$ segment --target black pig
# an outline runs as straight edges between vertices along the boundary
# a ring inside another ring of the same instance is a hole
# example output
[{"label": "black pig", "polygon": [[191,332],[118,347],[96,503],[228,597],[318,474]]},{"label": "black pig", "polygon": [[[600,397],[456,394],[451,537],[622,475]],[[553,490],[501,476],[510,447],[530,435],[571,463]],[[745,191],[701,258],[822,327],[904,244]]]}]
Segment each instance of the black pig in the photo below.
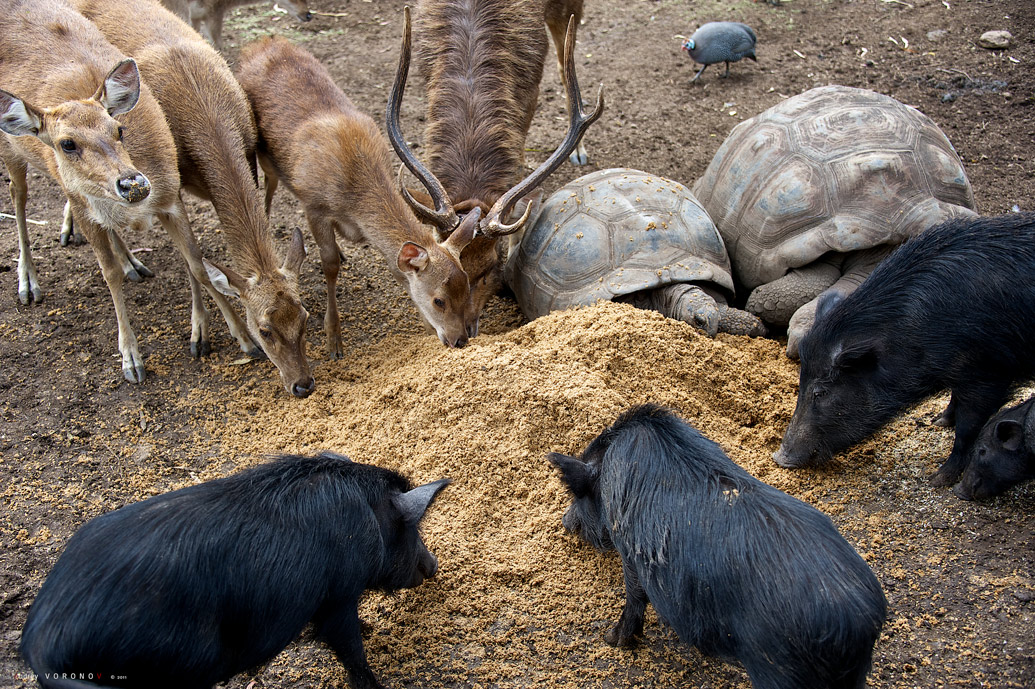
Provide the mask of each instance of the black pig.
[{"label": "black pig", "polygon": [[952,392],[947,421],[955,420],[955,440],[951,453],[932,478],[934,485],[951,485],[959,479],[979,430],[1007,399],[1016,385],[1035,376],[1035,285],[1035,214],[1013,214],[997,217],[952,220],[928,230],[898,248],[848,297],[831,296],[820,301],[815,324],[800,344],[801,371],[797,406],[775,459],[781,466],[794,467],[819,464],[871,435],[907,407],[947,388]]},{"label": "black pig", "polygon": [[91,519],[71,538],[30,609],[20,645],[23,654],[44,688],[113,686],[158,689],[204,689],[272,659],[312,621],[318,635],[333,648],[357,689],[382,687],[366,663],[356,605],[365,589],[393,590],[414,587],[437,572],[437,562],[417,533],[420,519],[447,478],[412,489],[402,475],[327,452],[314,457],[286,456],[234,475],[163,494]]},{"label": "black pig", "polygon": [[563,518],[564,526],[601,550],[617,549],[621,557],[627,598],[619,622],[603,638],[611,645],[628,646],[641,631],[647,601],[681,638],[707,654],[739,659],[757,689],[838,689],[863,687],[886,612],[886,602],[876,577],[826,516],[814,508],[752,477],[728,458],[719,447],[670,412],[651,404],[627,411],[590,443],[579,459],[555,453],[549,455],[575,499]]},{"label": "black pig", "polygon": [[985,499],[996,496],[1020,482],[1035,478],[1035,402],[1035,396],[1022,403],[995,414],[982,429],[972,448],[969,460],[960,481],[954,488],[954,493],[964,499]]}]

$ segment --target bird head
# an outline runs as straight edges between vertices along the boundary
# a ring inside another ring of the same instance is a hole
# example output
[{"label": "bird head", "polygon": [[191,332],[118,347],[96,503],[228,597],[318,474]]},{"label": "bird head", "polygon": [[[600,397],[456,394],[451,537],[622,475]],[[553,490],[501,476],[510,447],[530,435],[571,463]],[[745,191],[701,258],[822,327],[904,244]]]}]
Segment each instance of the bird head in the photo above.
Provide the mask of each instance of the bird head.
[{"label": "bird head", "polygon": [[692,51],[695,47],[695,43],[693,39],[686,39],[682,45],[682,49],[688,52]]}]

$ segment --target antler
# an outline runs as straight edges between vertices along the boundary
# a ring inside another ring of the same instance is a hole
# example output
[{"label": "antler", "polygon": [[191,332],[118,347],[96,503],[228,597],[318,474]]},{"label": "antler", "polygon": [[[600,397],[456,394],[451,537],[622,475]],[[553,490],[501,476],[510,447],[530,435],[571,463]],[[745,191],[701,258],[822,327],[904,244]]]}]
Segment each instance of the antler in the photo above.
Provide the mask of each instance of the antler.
[{"label": "antler", "polygon": [[411,26],[410,9],[408,5],[404,9],[404,29],[403,44],[396,76],[389,98],[386,111],[386,129],[390,142],[403,163],[428,190],[436,209],[432,210],[415,200],[402,183],[402,168],[399,175],[399,188],[406,201],[422,219],[435,225],[443,232],[450,232],[459,224],[459,220],[449,200],[445,189],[437,179],[414,155],[404,140],[399,122],[401,102],[407,78],[411,51]]},{"label": "antler", "polygon": [[513,187],[498,199],[489,211],[479,230],[485,237],[495,237],[513,233],[522,227],[528,220],[533,204],[528,203],[521,218],[509,225],[500,223],[500,217],[505,217],[512,211],[518,200],[544,181],[577,146],[588,127],[599,118],[603,111],[604,104],[602,83],[599,89],[595,109],[587,116],[583,109],[580,89],[575,72],[574,51],[574,14],[569,19],[565,40],[564,79],[570,111],[569,129],[560,145],[547,160],[517,185]]}]

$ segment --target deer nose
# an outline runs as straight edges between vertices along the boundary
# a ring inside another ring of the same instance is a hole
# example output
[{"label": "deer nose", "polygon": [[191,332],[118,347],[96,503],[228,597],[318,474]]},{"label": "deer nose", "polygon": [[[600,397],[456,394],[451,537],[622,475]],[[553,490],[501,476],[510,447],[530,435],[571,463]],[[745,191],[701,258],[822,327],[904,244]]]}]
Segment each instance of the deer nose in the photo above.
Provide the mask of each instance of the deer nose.
[{"label": "deer nose", "polygon": [[292,384],[291,389],[291,393],[295,396],[301,398],[306,398],[312,393],[315,388],[315,382],[314,378],[310,376],[309,378]]},{"label": "deer nose", "polygon": [[465,346],[468,342],[468,338],[466,335],[462,335],[455,340],[450,347],[457,348],[461,348]]},{"label": "deer nose", "polygon": [[119,178],[116,185],[118,193],[122,198],[131,203],[142,201],[149,196],[151,188],[149,180],[142,174],[138,172],[131,172]]}]

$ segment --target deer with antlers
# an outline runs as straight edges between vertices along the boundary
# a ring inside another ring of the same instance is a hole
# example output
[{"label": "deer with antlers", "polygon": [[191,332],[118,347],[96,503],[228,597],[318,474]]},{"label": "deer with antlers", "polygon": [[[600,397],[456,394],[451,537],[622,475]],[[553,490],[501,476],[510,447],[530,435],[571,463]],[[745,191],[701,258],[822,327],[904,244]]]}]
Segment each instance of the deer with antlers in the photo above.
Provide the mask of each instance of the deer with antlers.
[{"label": "deer with antlers", "polygon": [[[404,164],[428,188],[432,209],[404,189],[404,195],[419,217],[435,226],[446,237],[461,226],[460,215],[481,211],[475,237],[464,247],[460,258],[471,284],[474,334],[484,305],[501,284],[499,237],[517,232],[529,219],[534,203],[528,197],[570,154],[574,162],[585,162],[585,152],[579,147],[584,133],[603,111],[603,88],[599,90],[594,111],[584,112],[574,64],[575,29],[582,10],[582,0],[423,0],[417,8],[418,52],[428,100],[425,136],[429,168],[418,161],[405,141],[398,118],[411,56],[411,26],[409,8],[404,9],[404,38],[399,64],[386,115],[389,139]],[[546,22],[557,46],[569,113],[569,128],[561,144],[539,167],[524,179],[524,144],[536,106],[547,48]],[[510,223],[510,215],[522,198],[527,201],[520,218]]]},{"label": "deer with antlers", "polygon": [[196,357],[208,351],[208,318],[200,287],[209,288],[243,351],[259,351],[229,303],[213,290],[179,194],[176,147],[161,110],[148,87],[141,83],[137,64],[108,43],[92,24],[60,0],[1,0],[0,11],[5,18],[0,43],[0,155],[8,170],[19,236],[19,300],[27,304],[42,298],[28,243],[25,211],[28,166],[44,171],[60,184],[68,199],[70,211],[94,251],[114,303],[123,376],[132,383],[143,382],[146,372],[135,333],[130,324],[123,291],[125,246],[116,232],[124,227],[157,217],[188,264],[192,299],[191,351]]},{"label": "deer with antlers", "polygon": [[460,253],[474,235],[475,216],[440,245],[430,228],[418,221],[394,184],[391,149],[372,119],[358,110],[313,55],[281,37],[267,37],[244,48],[236,74],[253,107],[260,134],[259,162],[265,172],[267,213],[279,180],[302,202],[307,221],[318,245],[327,288],[325,327],[328,354],[336,358],[342,355],[340,320],[335,293],[340,266],[338,237],[354,244],[368,242],[384,256],[395,278],[404,285],[423,319],[448,347],[463,347],[473,333],[468,323],[471,307],[469,280],[460,263]]},{"label": "deer with antlers", "polygon": [[307,397],[316,386],[305,353],[305,329],[308,313],[299,299],[297,278],[305,253],[301,232],[296,229],[286,257],[281,259],[273,240],[261,193],[257,185],[254,158],[258,135],[247,98],[222,57],[184,22],[153,0],[136,0],[133,21],[128,22],[124,0],[73,0],[73,4],[111,43],[137,60],[141,73],[160,104],[174,138],[182,187],[197,197],[211,201],[225,233],[234,269],[205,262],[214,285],[227,296],[239,297],[245,309],[247,327],[279,371],[285,390],[298,397]]}]

